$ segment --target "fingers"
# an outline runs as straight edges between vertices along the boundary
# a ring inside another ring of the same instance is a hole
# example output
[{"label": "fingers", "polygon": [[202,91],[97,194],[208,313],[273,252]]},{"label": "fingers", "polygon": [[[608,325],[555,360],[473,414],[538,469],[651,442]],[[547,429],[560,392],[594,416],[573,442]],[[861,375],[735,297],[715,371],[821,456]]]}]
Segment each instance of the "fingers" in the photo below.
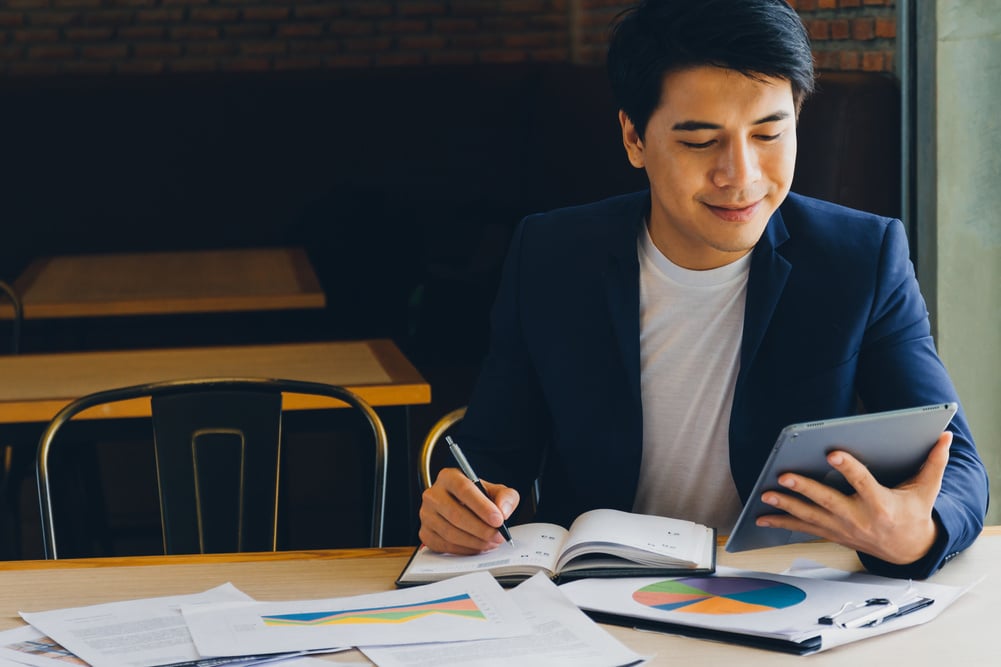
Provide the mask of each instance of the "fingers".
[{"label": "fingers", "polygon": [[761,516],[756,522],[758,526],[780,528],[792,531],[808,533],[849,546],[857,546],[856,539],[859,533],[867,533],[872,523],[866,512],[880,506],[885,500],[879,493],[887,491],[872,476],[868,469],[852,456],[843,452],[832,452],[828,457],[828,462],[844,476],[846,480],[857,492],[852,495],[847,495],[832,487],[810,478],[787,472],[778,478],[780,486],[793,493],[769,491],[762,494],[762,501],[786,513]]},{"label": "fingers", "polygon": [[485,536],[481,533],[470,532],[466,529],[476,531],[476,523],[474,519],[464,522],[461,527],[452,522],[456,517],[447,518],[443,515],[436,513],[426,513],[426,503],[420,511],[421,525],[419,535],[421,542],[432,550],[443,553],[462,554],[475,554],[490,550],[501,545],[503,541],[496,529],[490,528]]},{"label": "fingers", "polygon": [[800,532],[807,532],[824,538],[827,534],[821,535],[824,526],[832,523],[832,517],[837,516],[837,507],[838,497],[845,497],[835,490],[806,478],[791,479],[785,474],[782,479],[786,487],[799,493],[802,497],[770,491],[762,494],[762,501],[785,514],[760,516],[756,522],[759,526],[783,528]]},{"label": "fingers", "polygon": [[756,520],[756,525],[763,527],[777,528],[791,531],[811,534],[816,536],[821,539],[825,539],[833,541],[837,541],[837,534],[833,531],[827,529],[824,525],[801,519],[789,514],[776,514],[774,515],[763,515]]},{"label": "fingers", "polygon": [[[938,495],[949,458],[949,452],[953,436],[952,432],[946,431],[939,437],[918,473],[912,478],[895,488],[902,489],[913,489],[918,491],[922,497],[930,506]],[[887,490],[873,476],[866,466],[847,452],[835,451],[828,454],[828,461],[832,467],[839,471],[865,502],[874,502]]]},{"label": "fingers", "polygon": [[863,499],[868,500],[884,488],[877,481],[867,467],[850,454],[842,451],[834,451],[827,455],[827,462],[843,476],[848,483]]},{"label": "fingers", "polygon": [[446,469],[441,472],[433,485],[423,493],[420,511],[421,527],[419,535],[423,544],[436,551],[461,554],[477,553],[495,548],[505,542],[496,529],[516,507],[519,499],[517,491],[504,486],[484,483],[489,492],[495,494],[506,509],[504,513],[457,469]]},{"label": "fingers", "polygon": [[[832,512],[838,511],[839,503],[843,503],[846,496],[837,490],[818,481],[791,473],[787,473],[780,476],[778,481],[781,486],[804,497],[806,501],[793,496],[785,495],[781,496],[782,508],[789,512],[792,507],[801,511],[796,514],[802,514],[817,506]],[[770,504],[777,505],[776,503],[764,500]],[[773,493],[773,497],[781,494]]]}]

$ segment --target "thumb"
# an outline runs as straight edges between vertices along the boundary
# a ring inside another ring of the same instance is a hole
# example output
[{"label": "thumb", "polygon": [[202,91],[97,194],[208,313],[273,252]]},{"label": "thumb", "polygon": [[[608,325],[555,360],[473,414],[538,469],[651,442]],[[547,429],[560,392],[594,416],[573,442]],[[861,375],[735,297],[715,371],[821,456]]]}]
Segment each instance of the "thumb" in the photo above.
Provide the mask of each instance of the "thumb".
[{"label": "thumb", "polygon": [[520,494],[516,489],[500,484],[495,484],[481,480],[490,497],[507,520],[520,503]]},{"label": "thumb", "polygon": [[953,437],[952,432],[946,431],[941,434],[918,473],[913,479],[913,484],[918,487],[928,489],[931,493],[932,498],[936,497],[940,489],[945,470],[949,460],[949,453]]}]

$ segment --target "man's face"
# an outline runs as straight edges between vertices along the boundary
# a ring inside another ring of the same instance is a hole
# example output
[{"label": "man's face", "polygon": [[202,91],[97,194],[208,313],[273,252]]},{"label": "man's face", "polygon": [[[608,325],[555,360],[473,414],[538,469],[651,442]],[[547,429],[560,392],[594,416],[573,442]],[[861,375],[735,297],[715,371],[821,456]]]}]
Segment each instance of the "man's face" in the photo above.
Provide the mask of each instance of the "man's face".
[{"label": "man's face", "polygon": [[628,117],[620,111],[624,142],[631,164],[646,170],[651,187],[650,234],[657,248],[676,264],[696,271],[727,265],[748,253],[758,241],[769,219],[790,191],[796,153],[796,110],[789,80],[763,77],[758,81],[735,71],[711,66],[699,66],[670,73],[664,77],[660,103],[650,118],[644,137],[640,138]]}]

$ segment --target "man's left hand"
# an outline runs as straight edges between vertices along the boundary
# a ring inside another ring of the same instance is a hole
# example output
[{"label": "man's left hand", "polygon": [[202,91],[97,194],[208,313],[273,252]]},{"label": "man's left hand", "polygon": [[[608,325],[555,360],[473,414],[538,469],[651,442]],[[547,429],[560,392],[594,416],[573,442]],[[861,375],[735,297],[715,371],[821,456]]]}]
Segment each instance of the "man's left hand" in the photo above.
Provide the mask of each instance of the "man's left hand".
[{"label": "man's left hand", "polygon": [[864,465],[847,452],[835,451],[828,455],[828,463],[843,475],[856,493],[847,495],[817,481],[792,473],[785,473],[778,478],[779,484],[803,497],[769,491],[762,494],[762,501],[788,513],[758,517],[757,525],[809,533],[894,564],[909,564],[925,556],[936,540],[938,528],[932,516],[932,508],[938,495],[949,456],[953,433],[945,432],[940,436],[919,472],[909,480],[893,488],[881,486]]}]

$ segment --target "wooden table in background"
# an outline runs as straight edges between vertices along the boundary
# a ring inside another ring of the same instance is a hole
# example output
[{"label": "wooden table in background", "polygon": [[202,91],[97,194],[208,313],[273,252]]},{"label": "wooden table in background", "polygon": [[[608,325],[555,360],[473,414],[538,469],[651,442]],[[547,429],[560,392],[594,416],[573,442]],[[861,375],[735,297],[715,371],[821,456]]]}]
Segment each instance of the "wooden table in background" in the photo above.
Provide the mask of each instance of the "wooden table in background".
[{"label": "wooden table in background", "polygon": [[[416,484],[416,469],[409,437],[409,406],[431,403],[431,386],[390,340],[370,340],[211,347],[31,354],[0,357],[0,424],[47,423],[62,407],[78,397],[98,391],[156,381],[205,377],[265,377],[319,382],[344,386],[362,397],[376,409],[386,428],[389,447],[385,538],[387,544],[408,544],[415,529],[416,514],[412,506]],[[79,419],[113,419],[150,416],[149,398],[100,406],[82,413]],[[288,410],[332,408],[332,399],[291,394],[285,396],[284,407]]]},{"label": "wooden table in background", "polygon": [[[193,593],[229,582],[258,600],[320,599],[391,590],[412,548],[323,551],[9,562],[0,564],[0,630],[20,626],[17,611],[38,611],[130,599]],[[954,585],[971,584],[983,575],[991,575],[972,588],[940,616],[927,624],[853,643],[806,658],[728,644],[634,630],[625,627],[605,626],[614,636],[640,654],[652,656],[649,665],[697,665],[707,667],[798,665],[809,663],[810,667],[854,665],[962,665],[966,667],[996,665],[997,651],[993,635],[997,602],[1001,594],[1001,527],[992,527],[968,550],[957,557],[931,579],[935,582]],[[860,569],[853,551],[828,543],[810,543],[732,554],[719,550],[718,561],[721,565],[777,573],[789,567],[795,558],[807,558],[844,571]],[[333,662],[368,662],[357,650],[322,657]]]},{"label": "wooden table in background", "polygon": [[[47,422],[64,406],[76,398],[97,391],[157,381],[205,377],[265,377],[320,382],[345,386],[376,407],[425,404],[430,402],[430,386],[390,340],[369,340],[212,347],[32,354],[0,357],[0,423]],[[149,416],[149,399],[114,404],[105,409],[87,411],[80,418],[116,418]],[[305,409],[329,407],[329,402],[302,396],[289,396],[286,409]]]},{"label": "wooden table in background", "polygon": [[[324,308],[325,296],[304,250],[300,248],[258,248],[167,252],[121,253],[48,257],[35,260],[14,283],[23,304],[24,319],[64,318],[237,312]],[[12,319],[12,306],[0,303],[0,319]]]}]

